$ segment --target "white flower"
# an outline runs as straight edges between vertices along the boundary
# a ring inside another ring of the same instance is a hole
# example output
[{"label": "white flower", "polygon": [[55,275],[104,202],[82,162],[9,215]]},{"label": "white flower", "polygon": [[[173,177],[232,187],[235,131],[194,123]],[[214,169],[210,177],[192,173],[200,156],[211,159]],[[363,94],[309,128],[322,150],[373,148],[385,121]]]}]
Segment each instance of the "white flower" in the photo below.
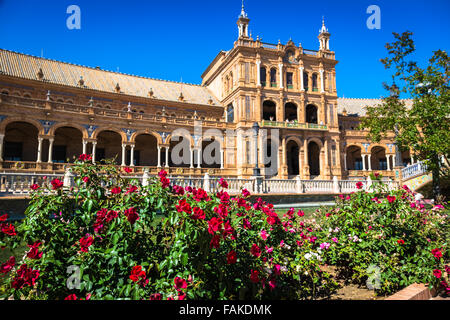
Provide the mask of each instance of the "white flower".
[{"label": "white flower", "polygon": [[312,258],[312,254],[310,253],[306,253],[308,254],[305,254],[304,258],[305,256],[305,259],[310,260]]}]

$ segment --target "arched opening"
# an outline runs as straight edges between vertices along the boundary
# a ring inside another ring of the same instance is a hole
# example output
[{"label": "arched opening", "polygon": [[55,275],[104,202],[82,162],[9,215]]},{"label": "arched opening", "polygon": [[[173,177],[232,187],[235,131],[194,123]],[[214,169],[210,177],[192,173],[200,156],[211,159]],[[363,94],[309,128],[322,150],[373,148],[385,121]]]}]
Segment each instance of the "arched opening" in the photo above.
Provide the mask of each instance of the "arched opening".
[{"label": "arched opening", "polygon": [[267,72],[265,67],[261,67],[260,70],[260,78],[261,86],[264,87],[266,86],[266,82],[267,78],[266,76],[267,76],[266,72]]},{"label": "arched opening", "polygon": [[273,68],[270,71],[270,86],[273,87],[277,87],[277,69]]},{"label": "arched opening", "polygon": [[297,105],[293,103],[289,102],[285,104],[285,120],[292,121],[298,121],[297,114]]},{"label": "arched opening", "polygon": [[412,164],[412,157],[411,159],[410,151],[408,150],[402,152],[402,163],[404,167],[405,165],[405,167]]},{"label": "arched opening", "polygon": [[371,169],[374,170],[387,170],[387,162],[385,150],[383,147],[378,146],[371,149]]},{"label": "arched opening", "polygon": [[134,165],[139,166],[157,166],[157,159],[158,152],[157,145],[157,138],[150,134],[141,134],[136,137],[135,142]]},{"label": "arched opening", "polygon": [[96,161],[101,161],[107,159],[115,159],[115,163],[119,165],[121,164],[122,150],[122,139],[121,135],[114,131],[105,130],[100,133],[97,138],[96,157]]},{"label": "arched opening", "polygon": [[318,122],[317,112],[317,108],[315,105],[309,104],[306,107],[306,122],[309,123],[317,124]]},{"label": "arched opening", "polygon": [[312,178],[316,177],[320,175],[320,149],[319,145],[315,142],[311,141],[308,145],[308,163],[310,170],[310,177]]},{"label": "arched opening", "polygon": [[83,151],[82,141],[83,137],[81,132],[77,129],[73,127],[61,127],[55,130],[55,135],[52,154],[52,161],[56,163],[71,163],[81,155]]},{"label": "arched opening", "polygon": [[273,143],[271,139],[267,139],[265,144],[263,144],[263,155],[264,157],[263,162],[265,170],[264,173],[267,179],[268,178],[269,178],[277,175],[278,171],[278,154],[277,145]]},{"label": "arched opening", "polygon": [[346,154],[347,168],[349,170],[363,170],[363,167],[361,153],[361,148],[357,146],[350,146],[347,150]]},{"label": "arched opening", "polygon": [[276,105],[273,101],[267,100],[263,102],[263,120],[272,121],[277,121],[276,116]]},{"label": "arched opening", "polygon": [[291,140],[287,144],[286,149],[287,155],[288,175],[291,176],[295,176],[299,175],[300,170],[299,165],[299,153],[300,149],[297,143],[296,142]]},{"label": "arched opening", "polygon": [[189,168],[191,159],[190,141],[186,138],[181,136],[177,136],[172,138],[170,142],[169,153],[169,167],[176,167]]},{"label": "arched opening", "polygon": [[26,161],[35,162],[37,159],[38,137],[38,129],[32,124],[25,122],[12,122],[6,126],[3,148],[3,159],[6,161]]},{"label": "arched opening", "polygon": [[[211,138],[211,141],[205,141],[207,140],[202,141],[201,163],[201,167],[204,168],[220,168],[221,155],[220,154],[220,142],[216,140],[213,138]],[[197,160],[196,164],[197,162],[198,164],[198,158]]]}]

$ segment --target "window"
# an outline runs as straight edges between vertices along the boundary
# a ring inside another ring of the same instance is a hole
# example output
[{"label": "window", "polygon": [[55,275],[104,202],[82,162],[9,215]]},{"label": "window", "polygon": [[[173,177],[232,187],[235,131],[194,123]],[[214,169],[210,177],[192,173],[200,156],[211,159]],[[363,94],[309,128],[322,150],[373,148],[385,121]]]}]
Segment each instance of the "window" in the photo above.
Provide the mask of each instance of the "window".
[{"label": "window", "polygon": [[227,109],[227,122],[232,123],[234,122],[234,107],[231,105],[229,105]]},{"label": "window", "polygon": [[305,91],[308,91],[309,86],[309,82],[308,73],[306,72],[304,72],[303,77],[303,82]]},{"label": "window", "polygon": [[329,109],[329,122],[333,127],[334,125],[334,117],[333,113],[334,111],[333,104],[330,104],[328,105]]},{"label": "window", "polygon": [[380,170],[387,170],[387,160],[386,158],[382,158],[380,159],[379,160],[379,164]]},{"label": "window", "polygon": [[270,77],[271,87],[277,87],[277,78],[276,80],[277,70],[274,68],[273,67],[270,71]]},{"label": "window", "polygon": [[315,72],[312,76],[312,90],[313,92],[317,92],[318,90],[318,78],[316,73]]},{"label": "window", "polygon": [[331,72],[329,73],[328,74],[328,91],[331,92],[333,91],[333,82],[332,84],[333,76]]},{"label": "window", "polygon": [[359,159],[355,159],[355,170],[359,170],[359,171],[363,170],[362,158],[357,158]]},{"label": "window", "polygon": [[293,89],[293,73],[291,72],[287,72],[286,75],[286,80],[287,88],[289,89]]},{"label": "window", "polygon": [[265,67],[261,67],[260,70],[260,78],[261,84],[263,87],[266,86],[266,69]]}]

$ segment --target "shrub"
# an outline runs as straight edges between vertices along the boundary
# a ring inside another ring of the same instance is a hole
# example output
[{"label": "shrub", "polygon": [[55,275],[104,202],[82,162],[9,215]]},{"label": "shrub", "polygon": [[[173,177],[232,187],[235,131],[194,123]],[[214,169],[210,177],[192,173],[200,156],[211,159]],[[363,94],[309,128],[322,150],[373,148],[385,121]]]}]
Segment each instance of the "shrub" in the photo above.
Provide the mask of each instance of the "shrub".
[{"label": "shrub", "polygon": [[[366,283],[374,287],[379,294],[391,294],[413,283],[423,283],[449,291],[448,278],[449,268],[443,263],[449,259],[447,237],[449,233],[449,218],[443,206],[436,206],[431,209],[426,209],[423,204],[415,201],[413,193],[405,186],[399,190],[388,190],[386,186],[381,183],[381,177],[375,177],[372,192],[362,191],[346,196],[341,195],[337,199],[337,203],[334,208],[319,211],[316,222],[321,229],[318,236],[320,242],[326,246],[324,256],[327,262],[339,267],[339,271],[345,278],[350,278],[360,284]],[[447,280],[444,279],[447,272]]]},{"label": "shrub", "polygon": [[[2,294],[3,298],[28,299],[153,299],[257,299],[268,298],[307,299],[329,294],[337,286],[327,273],[320,271],[321,258],[312,228],[306,226],[291,209],[281,220],[275,213],[272,206],[260,200],[253,204],[246,201],[249,194],[246,190],[232,199],[224,189],[216,194],[208,194],[203,190],[189,187],[171,186],[165,172],[161,171],[158,178],[153,178],[146,187],[137,180],[122,178],[118,169],[110,163],[103,166],[90,164],[88,156],[82,155],[72,168],[76,175],[74,188],[66,189],[61,181],[55,180],[44,186],[34,186],[25,220],[16,227],[2,222],[1,245],[19,249],[25,242],[27,250],[22,257],[17,256],[2,264],[1,270],[4,284]],[[221,187],[226,186],[226,181],[221,180]],[[78,289],[76,279],[80,280]]]}]

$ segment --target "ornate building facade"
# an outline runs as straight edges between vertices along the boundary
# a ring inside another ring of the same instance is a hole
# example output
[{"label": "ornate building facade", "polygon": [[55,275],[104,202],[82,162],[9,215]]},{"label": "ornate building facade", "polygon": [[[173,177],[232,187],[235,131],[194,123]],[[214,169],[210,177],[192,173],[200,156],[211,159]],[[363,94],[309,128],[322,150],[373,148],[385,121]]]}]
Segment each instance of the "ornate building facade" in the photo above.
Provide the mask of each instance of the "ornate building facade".
[{"label": "ornate building facade", "polygon": [[[209,175],[247,178],[252,176],[256,163],[264,176],[285,179],[295,178],[329,180],[334,177],[341,179],[362,178],[374,170],[388,177],[394,177],[393,167],[395,154],[393,135],[376,145],[367,140],[365,132],[357,129],[365,106],[379,104],[379,100],[338,98],[335,67],[338,62],[330,45],[330,35],[323,21],[319,34],[319,50],[308,50],[290,41],[285,44],[269,44],[249,35],[249,19],[243,8],[238,20],[238,38],[230,51],[220,51],[202,75],[202,85],[196,85],[159,80],[113,72],[46,59],[0,49],[0,169],[6,171],[62,172],[67,164],[81,153],[92,153],[95,163],[107,158],[115,158],[117,165],[134,167],[134,172],[141,172],[147,167],[154,175],[163,167],[172,175],[191,176]],[[408,151],[401,155],[404,163],[414,162]],[[184,148],[178,148],[180,140],[188,142]],[[255,122],[260,128],[255,132]]]}]

